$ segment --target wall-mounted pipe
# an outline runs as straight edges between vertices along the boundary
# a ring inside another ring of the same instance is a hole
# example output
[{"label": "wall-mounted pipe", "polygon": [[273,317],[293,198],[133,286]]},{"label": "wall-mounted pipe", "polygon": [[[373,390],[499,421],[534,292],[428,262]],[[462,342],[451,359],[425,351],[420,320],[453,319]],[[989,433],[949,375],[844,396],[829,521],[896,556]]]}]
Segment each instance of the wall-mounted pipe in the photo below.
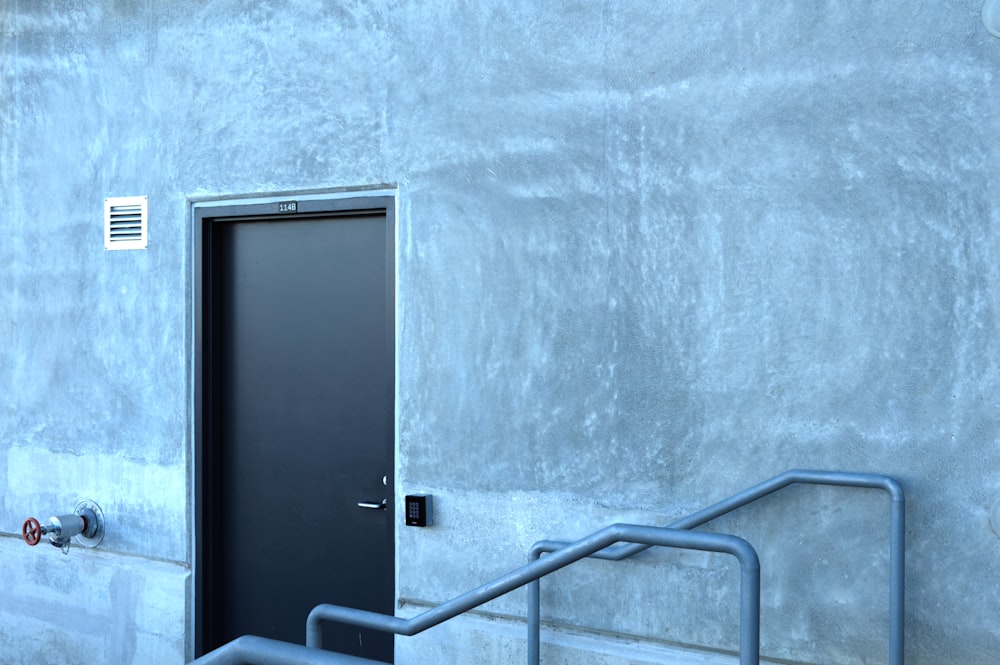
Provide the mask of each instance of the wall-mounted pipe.
[{"label": "wall-mounted pipe", "polygon": [[63,553],[68,553],[71,541],[75,537],[78,543],[86,547],[94,547],[102,541],[104,534],[104,515],[98,504],[89,500],[78,501],[73,514],[50,517],[48,523],[44,524],[34,517],[27,518],[22,526],[22,538],[30,546],[36,546],[46,534],[51,544],[62,549]]},{"label": "wall-mounted pipe", "polygon": [[407,619],[351,608],[326,604],[316,606],[307,617],[306,642],[308,646],[322,648],[322,622],[333,621],[404,635],[414,635],[573,563],[590,556],[616,543],[636,543],[643,547],[658,546],[725,553],[736,557],[740,565],[740,665],[759,665],[759,650],[760,568],[756,551],[744,540],[736,536],[649,526],[616,524],[563,547],[542,559],[537,559],[505,575],[412,618]]},{"label": "wall-mounted pipe", "polygon": [[[693,529],[783,488],[796,483],[880,489],[885,491],[891,496],[889,563],[890,569],[889,665],[903,665],[903,643],[905,518],[905,498],[901,485],[893,478],[880,474],[803,470],[789,470],[670,524],[668,528]],[[527,649],[529,665],[538,665],[540,658],[540,579],[528,583],[528,640]],[[628,544],[611,547],[595,553],[591,557],[616,561],[630,557],[648,548],[645,544]],[[568,543],[544,540],[534,544],[530,552],[530,559],[537,559],[544,553],[560,551]]]}]

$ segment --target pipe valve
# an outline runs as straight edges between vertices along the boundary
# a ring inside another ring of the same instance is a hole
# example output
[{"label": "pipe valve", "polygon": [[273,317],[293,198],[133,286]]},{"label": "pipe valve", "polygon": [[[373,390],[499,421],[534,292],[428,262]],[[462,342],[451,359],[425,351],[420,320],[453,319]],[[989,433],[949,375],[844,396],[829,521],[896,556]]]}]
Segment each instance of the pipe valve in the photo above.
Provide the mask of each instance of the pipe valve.
[{"label": "pipe valve", "polygon": [[87,547],[96,547],[104,537],[104,516],[99,506],[94,501],[85,500],[78,502],[73,514],[50,517],[47,524],[41,524],[37,518],[30,517],[22,524],[22,537],[29,546],[36,546],[44,536],[48,536],[51,545],[61,548],[64,554],[68,552],[71,541],[75,536],[78,544]]}]

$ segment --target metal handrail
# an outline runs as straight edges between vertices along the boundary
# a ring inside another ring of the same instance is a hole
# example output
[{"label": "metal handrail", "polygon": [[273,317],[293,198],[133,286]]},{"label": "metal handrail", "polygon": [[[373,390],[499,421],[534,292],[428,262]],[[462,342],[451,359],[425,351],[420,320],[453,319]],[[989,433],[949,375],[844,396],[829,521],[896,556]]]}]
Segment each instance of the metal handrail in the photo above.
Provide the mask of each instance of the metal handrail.
[{"label": "metal handrail", "polygon": [[[901,484],[891,477],[880,474],[802,470],[789,470],[686,517],[672,523],[667,527],[677,529],[693,529],[781,489],[795,483],[882,489],[891,496],[890,519],[889,583],[890,593],[889,665],[903,665],[904,558],[905,536],[905,499]],[[538,665],[540,657],[540,579],[528,583],[528,642],[527,647],[528,665]],[[610,547],[594,553],[590,557],[608,560],[622,560],[647,549],[647,544],[629,544]],[[560,552],[568,544],[559,541],[543,540],[534,544],[530,551],[530,558],[537,561],[543,553]]]},{"label": "metal handrail", "polygon": [[539,558],[509,573],[412,618],[408,619],[346,607],[326,604],[316,605],[307,618],[306,646],[322,648],[322,621],[336,621],[362,627],[405,635],[414,635],[573,563],[593,555],[616,543],[633,543],[642,549],[658,546],[725,553],[736,557],[740,565],[740,665],[759,665],[760,566],[756,551],[743,539],[736,536],[662,527],[615,524],[573,543],[566,544],[543,559]]},{"label": "metal handrail", "polygon": [[190,665],[373,665],[375,661],[335,652],[314,649],[298,644],[258,636],[244,635],[212,651],[193,661]]}]

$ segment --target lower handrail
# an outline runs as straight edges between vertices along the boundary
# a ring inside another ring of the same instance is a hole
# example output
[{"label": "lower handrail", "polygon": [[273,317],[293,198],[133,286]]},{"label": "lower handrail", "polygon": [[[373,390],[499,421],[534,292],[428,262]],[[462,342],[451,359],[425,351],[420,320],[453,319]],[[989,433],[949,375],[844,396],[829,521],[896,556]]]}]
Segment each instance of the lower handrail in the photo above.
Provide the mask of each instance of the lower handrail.
[{"label": "lower handrail", "polygon": [[548,556],[533,561],[495,580],[409,619],[341,606],[322,604],[315,607],[307,617],[306,646],[322,648],[322,621],[334,621],[404,635],[413,635],[485,603],[617,543],[633,543],[642,547],[659,546],[725,553],[737,557],[740,567],[740,665],[759,665],[760,591],[760,567],[756,551],[743,539],[736,536],[662,527],[621,524],[615,524],[573,543],[568,543]]},{"label": "lower handrail", "polygon": [[191,662],[190,665],[373,665],[374,661],[344,654],[307,648],[303,645],[256,636],[244,635],[214,650]]},{"label": "lower handrail", "polygon": [[[760,483],[704,509],[672,523],[667,527],[679,529],[693,529],[783,488],[796,483],[881,489],[891,496],[890,517],[890,548],[889,665],[903,665],[904,560],[905,534],[905,498],[901,485],[892,477],[880,474],[805,470],[793,469]],[[538,665],[540,658],[540,579],[528,583],[527,649],[528,665]],[[649,545],[633,543],[610,547],[594,553],[590,557],[610,560],[622,560],[647,549]],[[530,558],[537,561],[543,553],[559,552],[568,543],[544,540],[534,544],[530,552]]]}]

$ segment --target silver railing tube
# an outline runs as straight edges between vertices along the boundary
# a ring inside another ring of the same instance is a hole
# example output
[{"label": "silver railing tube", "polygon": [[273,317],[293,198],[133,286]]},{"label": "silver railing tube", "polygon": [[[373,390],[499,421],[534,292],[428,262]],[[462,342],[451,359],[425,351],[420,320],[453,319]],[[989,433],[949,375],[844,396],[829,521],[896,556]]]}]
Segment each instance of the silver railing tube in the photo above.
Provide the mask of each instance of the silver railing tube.
[{"label": "silver railing tube", "polygon": [[[889,640],[889,665],[903,665],[903,629],[904,603],[905,499],[901,485],[894,478],[881,474],[792,469],[670,524],[668,528],[693,529],[783,488],[795,483],[880,489],[886,491],[891,496],[889,562],[890,569]],[[528,583],[527,652],[527,665],[538,665],[540,660],[540,579]],[[618,561],[632,556],[648,548],[647,544],[631,543],[607,548],[593,554],[593,558]],[[530,552],[531,559],[537,559],[544,553],[557,552],[568,544],[560,541],[543,540],[534,544]]]},{"label": "silver railing tube", "polygon": [[372,665],[373,661],[344,654],[313,649],[297,644],[256,636],[244,635],[191,662],[190,665]]},{"label": "silver railing tube", "polygon": [[656,546],[726,553],[736,557],[740,566],[740,665],[759,665],[760,589],[760,565],[756,552],[744,539],[729,535],[650,526],[615,524],[573,543],[567,544],[548,556],[533,561],[509,573],[414,617],[407,619],[351,608],[326,604],[317,605],[307,617],[306,644],[311,647],[322,648],[322,622],[332,621],[404,635],[414,635],[573,563],[590,556],[616,543],[637,543],[645,547]]}]

